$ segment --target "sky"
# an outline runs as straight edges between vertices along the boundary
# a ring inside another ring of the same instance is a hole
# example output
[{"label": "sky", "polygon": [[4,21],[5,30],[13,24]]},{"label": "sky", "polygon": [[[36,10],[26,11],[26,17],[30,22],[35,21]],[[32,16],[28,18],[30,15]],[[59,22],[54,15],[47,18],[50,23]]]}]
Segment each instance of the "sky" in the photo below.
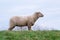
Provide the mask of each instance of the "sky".
[{"label": "sky", "polygon": [[39,11],[44,14],[44,17],[43,18],[39,18],[38,21],[36,21],[35,25],[31,28],[34,30],[39,28],[39,30],[42,29],[40,30],[44,29],[43,30],[47,29],[51,30],[52,29],[56,30],[60,30],[60,0],[0,0],[0,30],[7,30],[9,27],[9,21],[11,17],[16,16],[22,16],[20,15],[24,16],[27,15],[25,16],[30,15],[38,11]]}]

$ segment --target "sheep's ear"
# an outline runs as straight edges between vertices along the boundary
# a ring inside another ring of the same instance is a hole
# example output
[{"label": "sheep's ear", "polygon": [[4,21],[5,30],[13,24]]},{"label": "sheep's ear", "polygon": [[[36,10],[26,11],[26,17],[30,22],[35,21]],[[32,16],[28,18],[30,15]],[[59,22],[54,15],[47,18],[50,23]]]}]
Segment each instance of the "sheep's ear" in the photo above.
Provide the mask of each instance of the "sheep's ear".
[{"label": "sheep's ear", "polygon": [[42,12],[36,12],[38,14]]},{"label": "sheep's ear", "polygon": [[39,15],[40,12],[36,12],[36,15]]}]

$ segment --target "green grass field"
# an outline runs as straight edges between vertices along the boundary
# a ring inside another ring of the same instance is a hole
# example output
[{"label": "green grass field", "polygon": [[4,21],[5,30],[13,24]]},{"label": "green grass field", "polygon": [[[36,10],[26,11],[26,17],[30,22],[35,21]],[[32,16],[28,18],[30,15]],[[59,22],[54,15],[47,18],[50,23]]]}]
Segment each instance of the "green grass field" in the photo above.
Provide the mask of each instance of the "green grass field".
[{"label": "green grass field", "polygon": [[0,31],[0,40],[60,40],[60,31]]}]

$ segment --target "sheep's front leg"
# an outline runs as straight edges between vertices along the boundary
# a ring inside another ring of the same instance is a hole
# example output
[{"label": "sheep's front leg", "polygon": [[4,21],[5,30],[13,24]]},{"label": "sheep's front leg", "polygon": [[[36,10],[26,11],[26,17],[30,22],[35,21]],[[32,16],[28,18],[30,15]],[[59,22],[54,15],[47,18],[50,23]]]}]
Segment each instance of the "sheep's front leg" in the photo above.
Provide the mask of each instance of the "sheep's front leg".
[{"label": "sheep's front leg", "polygon": [[28,26],[28,30],[31,30],[31,26]]},{"label": "sheep's front leg", "polygon": [[28,30],[31,30],[31,25],[33,24],[29,23],[28,24]]}]

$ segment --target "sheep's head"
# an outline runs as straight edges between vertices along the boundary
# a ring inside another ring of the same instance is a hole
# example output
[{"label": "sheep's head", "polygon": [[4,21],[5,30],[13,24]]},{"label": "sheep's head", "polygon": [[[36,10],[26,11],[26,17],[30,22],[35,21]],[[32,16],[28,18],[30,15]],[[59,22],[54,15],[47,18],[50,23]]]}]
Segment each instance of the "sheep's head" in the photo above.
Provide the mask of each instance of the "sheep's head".
[{"label": "sheep's head", "polygon": [[45,16],[40,12],[36,12],[35,14],[36,14],[38,18],[41,17]]}]

